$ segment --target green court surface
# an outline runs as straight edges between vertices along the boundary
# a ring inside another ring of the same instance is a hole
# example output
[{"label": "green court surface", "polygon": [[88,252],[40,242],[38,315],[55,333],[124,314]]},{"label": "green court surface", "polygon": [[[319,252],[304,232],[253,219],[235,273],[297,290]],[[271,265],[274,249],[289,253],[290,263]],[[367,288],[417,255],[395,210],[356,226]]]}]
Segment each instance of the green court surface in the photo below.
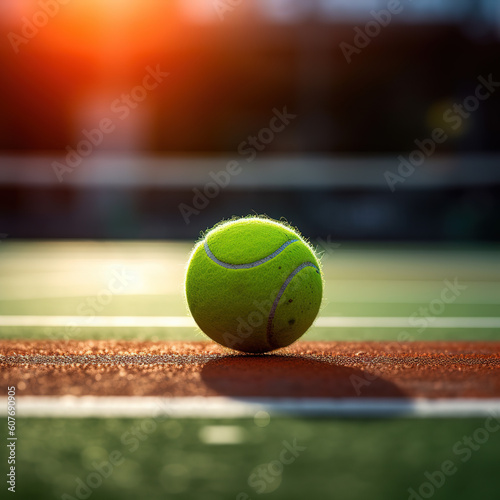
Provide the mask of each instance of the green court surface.
[{"label": "green court surface", "polygon": [[[467,445],[463,440],[484,428],[484,419],[430,419],[338,420],[271,419],[267,426],[252,420],[233,420],[21,419],[18,424],[18,498],[55,499],[84,498],[133,500],[137,499],[236,500],[263,498],[277,499],[326,498],[347,500],[370,499],[396,500],[410,498],[409,487],[427,494],[431,488],[437,499],[496,498],[490,495],[500,486],[497,471],[500,446],[500,432],[488,434],[486,442]],[[210,437],[221,433],[232,438],[231,444],[210,443]],[[449,475],[436,474],[448,460],[454,463]],[[433,475],[439,488],[430,484],[426,473]],[[83,490],[80,480],[91,487]],[[282,452],[291,447],[295,452]]]},{"label": "green court surface", "polygon": [[[146,328],[137,321],[124,328],[93,327],[95,316],[189,316],[183,294],[183,279],[185,266],[192,244],[179,242],[45,242],[35,243],[6,241],[0,245],[0,316],[63,316],[78,317],[70,322],[76,328],[40,324],[28,327],[0,325],[0,338],[60,339],[64,338],[81,339],[202,340],[204,336],[194,328],[178,327]],[[500,328],[460,328],[460,318],[500,318],[500,250],[499,246],[471,247],[392,245],[359,245],[337,244],[315,246],[322,256],[326,287],[320,317],[398,317],[403,319],[404,327],[391,328],[366,325],[348,328],[313,326],[303,340],[470,340],[494,340],[500,338]],[[456,317],[456,326],[435,328],[435,318]],[[400,338],[401,332],[409,334]]]},{"label": "green court surface", "polygon": [[[34,419],[17,416],[17,499],[128,499],[245,500],[260,498],[281,499],[399,500],[424,498],[447,499],[493,498],[500,488],[497,471],[500,452],[500,431],[484,431],[486,418],[400,419],[342,419],[266,418],[230,420],[186,419]],[[66,326],[0,326],[0,339],[73,339],[202,340],[202,334],[192,327],[149,328],[140,325],[140,317],[188,316],[183,297],[183,270],[192,244],[151,242],[5,242],[0,245],[0,316],[77,316],[77,328],[68,336]],[[500,255],[498,246],[470,247],[391,245],[339,245],[319,247],[324,254],[325,298],[320,317],[402,318],[404,325],[394,328],[367,326],[354,328],[314,326],[303,339],[310,340],[395,340],[405,331],[415,340],[500,340],[500,328],[461,328],[459,318],[500,318]],[[128,327],[93,327],[93,316],[132,316],[139,320]],[[433,328],[436,318],[455,318],[455,327]],[[119,459],[110,474],[103,464],[110,461],[110,454]],[[0,455],[1,470],[6,471],[6,448],[2,445]],[[296,456],[282,451],[296,442]],[[436,472],[452,461],[448,475]],[[409,487],[415,490],[419,496],[410,496]]]}]

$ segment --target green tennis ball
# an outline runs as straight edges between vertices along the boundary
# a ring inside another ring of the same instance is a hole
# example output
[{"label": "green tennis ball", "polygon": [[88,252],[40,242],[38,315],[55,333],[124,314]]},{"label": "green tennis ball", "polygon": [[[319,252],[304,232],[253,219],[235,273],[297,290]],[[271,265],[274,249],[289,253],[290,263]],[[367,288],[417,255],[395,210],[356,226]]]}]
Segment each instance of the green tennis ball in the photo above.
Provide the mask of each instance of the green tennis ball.
[{"label": "green tennis ball", "polygon": [[287,346],[304,334],[314,321],[321,305],[323,283],[320,264],[313,250],[298,232],[283,224],[270,219],[252,216],[220,223],[213,228],[194,246],[187,268],[185,289],[188,306],[199,328],[213,340],[224,346],[244,352],[261,353]]}]

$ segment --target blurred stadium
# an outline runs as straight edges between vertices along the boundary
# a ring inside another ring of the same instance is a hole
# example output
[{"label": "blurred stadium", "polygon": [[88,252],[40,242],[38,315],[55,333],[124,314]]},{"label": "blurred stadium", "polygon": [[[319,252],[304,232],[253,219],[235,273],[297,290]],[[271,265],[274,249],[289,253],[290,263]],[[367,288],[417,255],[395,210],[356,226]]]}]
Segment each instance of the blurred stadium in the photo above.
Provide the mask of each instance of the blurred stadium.
[{"label": "blurred stadium", "polygon": [[[499,81],[500,5],[494,0],[385,1],[365,0],[176,1],[49,1],[11,0],[2,2],[0,22],[3,30],[0,131],[0,230],[12,238],[111,238],[140,239],[191,238],[225,216],[261,213],[289,219],[309,236],[342,240],[498,240],[500,99],[498,92],[477,104],[471,99],[481,78]],[[409,175],[391,188],[388,171],[398,175],[398,166],[437,128],[443,128],[447,138],[403,170]],[[193,206],[196,189],[203,191],[212,180],[210,173],[223,171],[229,161],[239,162],[239,172],[208,201],[198,200],[199,209]],[[266,134],[275,109],[295,116],[277,133]],[[150,91],[141,87],[146,74],[158,69],[165,75]],[[200,212],[184,218],[181,203]],[[104,119],[110,128],[99,137],[96,131]],[[55,161],[68,167],[58,175]],[[255,148],[247,142],[257,137]]]}]

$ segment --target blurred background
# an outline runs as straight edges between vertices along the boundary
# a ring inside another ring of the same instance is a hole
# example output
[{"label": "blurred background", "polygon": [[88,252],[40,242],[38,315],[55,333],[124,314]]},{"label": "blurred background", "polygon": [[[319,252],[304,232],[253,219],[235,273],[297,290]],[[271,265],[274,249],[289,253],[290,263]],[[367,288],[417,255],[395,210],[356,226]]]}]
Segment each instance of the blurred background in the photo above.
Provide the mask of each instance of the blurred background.
[{"label": "blurred background", "polygon": [[57,0],[2,0],[0,7],[0,236],[5,238],[190,239],[223,218],[257,212],[289,220],[309,237],[337,240],[498,241],[500,237],[500,43],[500,2],[493,0]]}]

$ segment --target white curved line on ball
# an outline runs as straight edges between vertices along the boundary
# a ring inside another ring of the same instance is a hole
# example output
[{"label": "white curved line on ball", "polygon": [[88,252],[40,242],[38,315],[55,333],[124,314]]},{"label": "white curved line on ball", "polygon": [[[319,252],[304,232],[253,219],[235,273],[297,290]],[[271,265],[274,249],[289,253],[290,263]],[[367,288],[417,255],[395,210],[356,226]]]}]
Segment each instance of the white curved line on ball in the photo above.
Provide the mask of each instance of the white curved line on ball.
[{"label": "white curved line on ball", "polygon": [[269,341],[269,337],[272,332],[272,324],[277,307],[282,296],[286,288],[293,278],[303,269],[307,267],[311,267],[315,268],[318,273],[319,271],[317,266],[310,262],[305,262],[296,268],[287,278],[283,284],[276,297],[274,301],[268,318],[267,329],[266,333]]},{"label": "white curved line on ball", "polygon": [[267,262],[275,257],[280,253],[288,246],[293,243],[299,241],[298,239],[292,239],[294,240],[289,240],[282,245],[275,251],[271,254],[264,258],[257,261],[245,264],[232,264],[224,262],[216,258],[209,248],[207,241],[204,242],[204,248],[207,255],[212,261],[221,266],[228,269],[247,269],[251,268],[256,267]]}]

